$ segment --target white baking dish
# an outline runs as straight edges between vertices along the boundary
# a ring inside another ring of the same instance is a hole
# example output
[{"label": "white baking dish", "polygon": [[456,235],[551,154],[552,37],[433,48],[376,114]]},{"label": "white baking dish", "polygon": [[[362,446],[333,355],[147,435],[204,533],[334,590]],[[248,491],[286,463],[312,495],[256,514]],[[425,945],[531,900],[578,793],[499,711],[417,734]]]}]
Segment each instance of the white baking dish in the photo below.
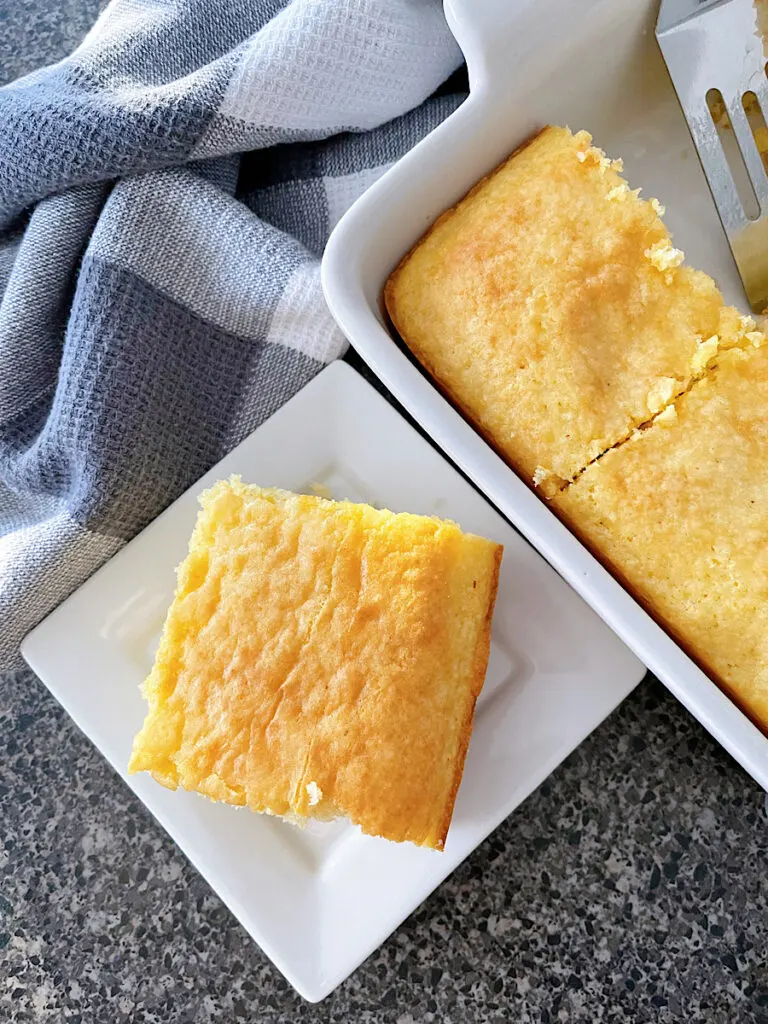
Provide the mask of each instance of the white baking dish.
[{"label": "white baking dish", "polygon": [[381,292],[388,273],[433,220],[538,127],[548,122],[589,129],[601,147],[624,158],[627,177],[668,206],[667,223],[692,264],[713,274],[729,300],[747,310],[745,298],[681,112],[656,45],[653,30],[658,4],[651,0],[446,0],[446,14],[469,64],[471,95],[458,111],[396,165],[359,200],[338,225],[327,247],[323,268],[326,297],[337,320],[358,351],[418,422],[701,722],[763,787],[768,789],[768,740],[645,612],[447,402],[392,338],[381,313]]}]

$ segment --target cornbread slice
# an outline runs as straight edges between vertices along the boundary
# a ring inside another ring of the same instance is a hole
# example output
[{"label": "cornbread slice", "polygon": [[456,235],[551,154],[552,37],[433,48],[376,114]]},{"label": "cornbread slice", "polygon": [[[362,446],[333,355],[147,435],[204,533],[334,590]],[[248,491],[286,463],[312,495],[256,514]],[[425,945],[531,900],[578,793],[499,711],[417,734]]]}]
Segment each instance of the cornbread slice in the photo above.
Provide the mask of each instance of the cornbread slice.
[{"label": "cornbread slice", "polygon": [[587,464],[652,417],[702,373],[717,349],[742,343],[742,335],[755,325],[724,304],[716,285],[706,274],[682,265],[683,254],[672,247],[657,200],[641,201],[620,176],[621,162],[608,160],[586,133],[548,126],[479,184],[454,208],[443,214],[392,274],[385,288],[386,307],[405,344],[466,416],[526,480],[545,487],[572,480]]},{"label": "cornbread slice", "polygon": [[166,621],[154,668],[143,687],[150,710],[134,745],[129,772],[148,771],[163,785],[193,790],[217,800],[300,821],[346,815],[367,833],[442,850],[462,772],[474,711],[487,666],[491,620],[502,550],[496,543],[463,532],[452,522],[247,485],[235,477],[206,491],[187,557],[178,570],[178,587]]},{"label": "cornbread slice", "polygon": [[753,718],[768,733],[768,421],[768,346],[748,351],[734,350],[720,354],[715,369],[635,438],[606,454],[552,501],[556,510],[657,618]]}]

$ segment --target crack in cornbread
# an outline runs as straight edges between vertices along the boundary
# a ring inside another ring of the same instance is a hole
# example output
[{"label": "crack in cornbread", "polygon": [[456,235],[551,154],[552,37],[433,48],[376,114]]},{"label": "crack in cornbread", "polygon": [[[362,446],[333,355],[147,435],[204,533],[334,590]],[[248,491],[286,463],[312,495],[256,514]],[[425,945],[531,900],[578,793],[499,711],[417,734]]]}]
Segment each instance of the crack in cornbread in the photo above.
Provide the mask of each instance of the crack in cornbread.
[{"label": "crack in cornbread", "polygon": [[386,307],[403,341],[453,402],[526,481],[536,483],[547,497],[566,484],[603,453],[624,440],[692,385],[717,351],[744,344],[755,324],[725,305],[712,278],[685,265],[661,219],[658,201],[643,202],[620,175],[621,165],[591,145],[590,135],[549,126],[514,154],[434,224],[392,274],[385,289]]},{"label": "crack in cornbread", "polygon": [[168,788],[183,787],[217,800],[300,821],[346,815],[367,833],[442,849],[463,768],[475,705],[487,668],[491,620],[502,548],[493,542],[463,532],[452,522],[247,485],[234,477],[205,492],[187,557],[178,570],[178,587],[166,621],[155,664],[143,688],[150,710],[135,743],[129,771],[147,771]]},{"label": "crack in cornbread", "polygon": [[540,487],[545,497],[549,499],[573,485],[590,467],[600,462],[605,456],[627,444],[637,440],[647,430],[654,425],[669,426],[677,420],[677,402],[691,391],[698,383],[714,374],[720,363],[720,356],[731,351],[747,353],[752,349],[760,348],[766,341],[766,335],[759,331],[749,329],[749,323],[755,324],[751,317],[741,317],[747,326],[743,344],[734,345],[732,349],[719,350],[717,344],[718,338],[709,339],[699,347],[707,352],[701,369],[682,393],[671,398],[662,403],[660,411],[639,426],[629,435],[598,455],[584,467],[570,481],[559,481],[555,484],[545,470],[540,468],[534,476],[534,485]]},{"label": "crack in cornbread", "polygon": [[768,476],[765,457],[768,450],[768,347],[721,352],[711,370],[634,438],[605,454],[551,501],[552,507],[713,678],[768,732]]}]

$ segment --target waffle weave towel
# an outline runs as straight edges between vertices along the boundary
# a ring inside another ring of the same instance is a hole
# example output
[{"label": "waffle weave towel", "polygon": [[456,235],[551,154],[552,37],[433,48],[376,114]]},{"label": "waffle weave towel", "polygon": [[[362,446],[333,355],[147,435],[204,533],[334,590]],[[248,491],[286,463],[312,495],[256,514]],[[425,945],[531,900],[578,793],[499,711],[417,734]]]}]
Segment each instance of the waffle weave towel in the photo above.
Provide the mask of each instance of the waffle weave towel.
[{"label": "waffle weave towel", "polygon": [[27,631],[172,500],[345,348],[345,344],[323,303],[318,259],[332,227],[352,201],[395,160],[456,107],[461,96],[429,97],[462,59],[436,0],[113,0],[83,43],[70,57],[0,90],[0,667],[17,667],[19,642]]}]

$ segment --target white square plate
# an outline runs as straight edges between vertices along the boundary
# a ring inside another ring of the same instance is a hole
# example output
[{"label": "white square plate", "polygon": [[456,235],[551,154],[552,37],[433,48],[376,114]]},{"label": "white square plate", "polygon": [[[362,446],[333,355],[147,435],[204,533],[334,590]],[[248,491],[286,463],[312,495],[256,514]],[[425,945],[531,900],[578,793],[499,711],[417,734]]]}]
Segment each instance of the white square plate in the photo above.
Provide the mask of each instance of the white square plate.
[{"label": "white square plate", "polygon": [[[324,997],[367,957],[428,894],[561,762],[634,687],[645,670],[614,634],[490,506],[371,386],[346,364],[332,364],[163,513],[29,635],[22,646],[24,657],[89,738],[95,743],[300,994],[314,1002]],[[367,837],[345,821],[301,829],[279,820],[212,803],[188,792],[168,792],[145,775],[125,777],[131,744],[146,711],[138,686],[148,673],[175,583],[175,567],[185,555],[201,489],[236,471],[252,482],[302,491],[321,484],[337,498],[350,498],[397,510],[442,515],[505,545],[487,678],[479,703],[464,776],[444,854]]]}]

